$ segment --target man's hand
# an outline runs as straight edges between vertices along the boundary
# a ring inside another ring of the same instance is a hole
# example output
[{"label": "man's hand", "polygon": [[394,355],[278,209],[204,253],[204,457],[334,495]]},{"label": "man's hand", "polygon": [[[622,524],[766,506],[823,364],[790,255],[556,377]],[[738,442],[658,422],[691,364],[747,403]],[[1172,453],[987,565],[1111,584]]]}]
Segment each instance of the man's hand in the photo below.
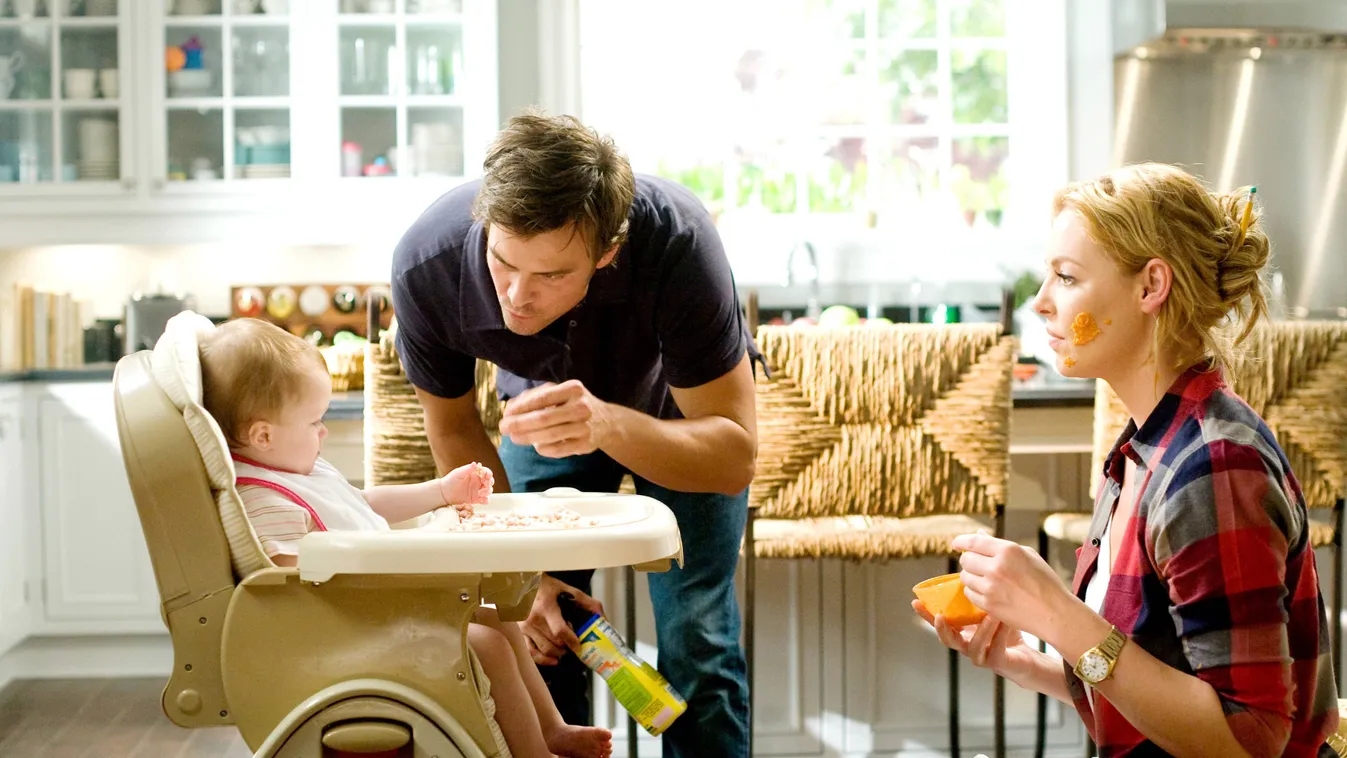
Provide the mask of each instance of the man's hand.
[{"label": "man's hand", "polygon": [[563,592],[571,594],[577,604],[594,613],[602,615],[604,611],[601,603],[588,595],[544,573],[529,617],[521,625],[525,637],[528,641],[530,654],[537,665],[556,665],[564,654],[578,646],[578,639],[563,618],[557,603],[557,596]]},{"label": "man's hand", "polygon": [[614,431],[608,405],[594,396],[576,379],[559,384],[547,384],[526,391],[508,403],[499,426],[500,432],[517,445],[534,447],[541,456],[557,458],[591,453],[602,448],[609,442]]}]

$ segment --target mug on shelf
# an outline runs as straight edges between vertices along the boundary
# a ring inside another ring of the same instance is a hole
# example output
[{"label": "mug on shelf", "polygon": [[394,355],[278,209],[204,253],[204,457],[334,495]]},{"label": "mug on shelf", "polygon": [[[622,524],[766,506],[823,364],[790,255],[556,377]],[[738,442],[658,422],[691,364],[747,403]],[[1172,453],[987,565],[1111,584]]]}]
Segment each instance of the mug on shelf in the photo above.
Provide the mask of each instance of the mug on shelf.
[{"label": "mug on shelf", "polygon": [[65,95],[66,99],[80,100],[91,99],[95,96],[97,77],[97,71],[93,69],[75,68],[64,71]]},{"label": "mug on shelf", "polygon": [[16,51],[11,56],[0,56],[0,100],[4,100],[9,98],[15,86],[15,76],[23,66],[25,60],[21,51]]},{"label": "mug on shelf", "polygon": [[119,70],[115,68],[107,68],[99,71],[98,78],[100,93],[103,98],[111,99],[115,99],[119,97]]}]

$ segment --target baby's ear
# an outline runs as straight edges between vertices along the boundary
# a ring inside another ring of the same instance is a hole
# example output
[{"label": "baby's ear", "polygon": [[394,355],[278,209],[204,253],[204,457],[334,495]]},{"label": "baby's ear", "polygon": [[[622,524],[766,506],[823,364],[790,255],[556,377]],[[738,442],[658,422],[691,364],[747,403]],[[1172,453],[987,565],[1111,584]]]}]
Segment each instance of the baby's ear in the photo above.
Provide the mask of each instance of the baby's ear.
[{"label": "baby's ear", "polygon": [[270,448],[272,441],[272,431],[269,423],[259,420],[253,422],[249,425],[246,438],[250,446],[259,449],[266,450]]}]

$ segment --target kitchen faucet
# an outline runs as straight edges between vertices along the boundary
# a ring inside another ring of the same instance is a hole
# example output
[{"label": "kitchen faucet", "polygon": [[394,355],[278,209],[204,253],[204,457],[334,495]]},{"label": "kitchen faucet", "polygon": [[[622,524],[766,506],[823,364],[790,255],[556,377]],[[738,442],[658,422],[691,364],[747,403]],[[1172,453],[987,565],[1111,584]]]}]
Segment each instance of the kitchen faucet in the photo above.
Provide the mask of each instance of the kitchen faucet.
[{"label": "kitchen faucet", "polygon": [[820,271],[816,251],[813,245],[807,240],[802,240],[791,249],[786,262],[786,269],[785,286],[790,287],[794,285],[794,263],[796,254],[802,247],[806,254],[810,267],[810,293],[807,300],[805,316],[817,320],[821,315]]}]

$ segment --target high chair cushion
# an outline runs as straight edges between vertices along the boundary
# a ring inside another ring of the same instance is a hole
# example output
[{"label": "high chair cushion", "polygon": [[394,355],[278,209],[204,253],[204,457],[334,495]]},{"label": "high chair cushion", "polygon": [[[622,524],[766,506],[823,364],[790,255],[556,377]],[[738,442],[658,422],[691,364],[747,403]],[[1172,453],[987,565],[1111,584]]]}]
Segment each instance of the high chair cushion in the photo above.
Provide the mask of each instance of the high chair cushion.
[{"label": "high chair cushion", "polygon": [[180,409],[205,467],[228,542],[235,574],[240,579],[258,570],[274,566],[262,549],[260,541],[247,518],[244,505],[235,488],[235,473],[227,442],[219,426],[202,405],[202,383],[199,347],[200,339],[216,328],[209,319],[190,311],[185,311],[170,319],[151,356],[151,366],[155,380],[176,407]]}]

